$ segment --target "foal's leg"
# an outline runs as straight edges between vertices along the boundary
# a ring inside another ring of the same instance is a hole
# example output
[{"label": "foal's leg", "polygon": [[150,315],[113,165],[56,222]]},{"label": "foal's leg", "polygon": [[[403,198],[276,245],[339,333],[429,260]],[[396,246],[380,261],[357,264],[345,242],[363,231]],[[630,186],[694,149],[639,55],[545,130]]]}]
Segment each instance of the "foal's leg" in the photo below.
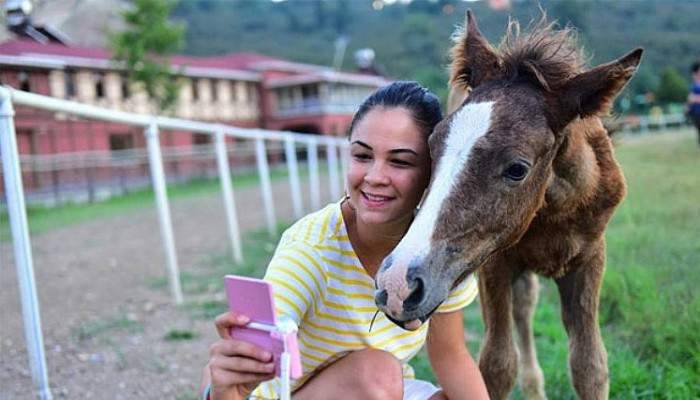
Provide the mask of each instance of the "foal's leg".
[{"label": "foal's leg", "polygon": [[503,259],[486,264],[479,272],[479,286],[482,314],[486,330],[484,340],[479,359],[479,366],[491,399],[496,400],[506,399],[514,386],[517,375],[517,353],[513,341],[511,329],[511,300],[512,294],[511,290],[512,274]]},{"label": "foal's leg", "polygon": [[546,399],[543,374],[537,359],[532,326],[532,319],[537,304],[539,287],[537,276],[533,272],[526,271],[516,279],[513,285],[513,317],[518,339],[517,343],[519,352],[520,376],[520,386],[526,398],[532,400],[541,400]]},{"label": "foal's leg", "polygon": [[562,318],[569,337],[569,364],[574,387],[579,397],[586,400],[600,400],[608,398],[608,379],[607,354],[601,336],[598,321],[599,292],[604,270],[604,246],[602,242],[595,253],[586,260],[578,265],[572,265],[572,270],[565,276],[557,280],[561,301]]}]

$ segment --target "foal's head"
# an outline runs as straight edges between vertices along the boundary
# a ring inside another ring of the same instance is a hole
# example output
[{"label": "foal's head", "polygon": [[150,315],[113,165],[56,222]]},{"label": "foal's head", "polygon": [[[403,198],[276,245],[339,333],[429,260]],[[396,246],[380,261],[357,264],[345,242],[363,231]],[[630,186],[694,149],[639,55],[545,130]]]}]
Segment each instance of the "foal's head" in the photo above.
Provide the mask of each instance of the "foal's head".
[{"label": "foal's head", "polygon": [[606,112],[615,96],[633,75],[643,52],[638,49],[613,62],[582,72],[581,58],[568,30],[554,30],[550,24],[540,23],[528,34],[519,35],[517,24],[513,24],[498,51],[493,49],[480,33],[472,14],[468,13],[466,30],[457,39],[452,52],[452,84],[471,88],[470,94],[461,106],[437,126],[430,140],[430,150],[434,165],[433,178],[426,198],[407,234],[395,249],[383,262],[377,277],[376,303],[396,324],[415,330],[446,299],[450,290],[484,263],[490,255],[514,244],[522,237],[544,200],[544,196],[552,171],[552,162],[560,145],[568,133],[567,125],[575,119],[593,116]]}]

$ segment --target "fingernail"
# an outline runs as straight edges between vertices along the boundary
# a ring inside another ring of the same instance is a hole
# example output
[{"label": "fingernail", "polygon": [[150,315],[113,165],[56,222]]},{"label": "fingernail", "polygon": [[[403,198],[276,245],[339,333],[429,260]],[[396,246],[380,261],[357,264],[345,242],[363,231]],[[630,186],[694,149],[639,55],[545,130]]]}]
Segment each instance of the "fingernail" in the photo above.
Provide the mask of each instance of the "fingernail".
[{"label": "fingernail", "polygon": [[264,352],[263,354],[263,358],[266,359],[271,359],[272,355],[272,354],[268,352]]},{"label": "fingernail", "polygon": [[273,371],[274,369],[274,363],[270,363],[266,365],[266,369],[269,371]]},{"label": "fingernail", "polygon": [[249,317],[248,317],[244,315],[240,315],[237,317],[237,321],[240,323],[245,324],[249,322],[250,321]]}]

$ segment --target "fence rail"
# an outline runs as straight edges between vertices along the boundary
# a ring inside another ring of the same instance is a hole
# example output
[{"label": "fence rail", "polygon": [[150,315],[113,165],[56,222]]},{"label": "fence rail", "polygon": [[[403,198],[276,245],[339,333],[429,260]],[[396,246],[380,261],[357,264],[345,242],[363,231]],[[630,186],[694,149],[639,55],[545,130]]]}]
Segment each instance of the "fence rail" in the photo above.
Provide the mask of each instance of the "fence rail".
[{"label": "fence rail", "polygon": [[[26,201],[30,205],[55,206],[64,203],[74,203],[89,202],[126,194],[130,191],[148,186],[150,181],[148,152],[146,148],[133,148],[122,150],[100,150],[46,154],[19,154]],[[181,183],[201,179],[211,179],[217,177],[217,147],[214,143],[187,146],[165,147],[161,151],[168,183]],[[227,142],[224,147],[226,158],[237,173],[254,171],[256,153],[254,140],[233,143]],[[288,156],[285,143],[274,141],[266,144],[267,155],[272,167],[285,168],[284,160]],[[292,141],[294,154],[305,150]]]},{"label": "fence rail", "polygon": [[[338,150],[348,144],[344,139],[286,132],[242,128],[228,125],[149,115],[144,115],[112,110],[15,90],[0,85],[0,151],[6,198],[21,296],[24,328],[33,380],[40,398],[51,399],[45,356],[26,213],[25,192],[22,179],[23,172],[53,172],[81,168],[89,170],[115,166],[123,168],[147,162],[155,195],[171,293],[177,304],[183,300],[166,184],[166,165],[172,160],[186,155],[196,160],[214,161],[220,181],[232,254],[236,262],[242,261],[241,243],[230,168],[231,160],[241,157],[254,160],[260,182],[268,230],[273,235],[276,225],[274,202],[271,191],[269,157],[271,153],[282,155],[287,168],[295,217],[301,217],[304,212],[297,155],[300,146],[305,150],[312,208],[320,206],[319,149],[323,150],[329,169],[329,189],[333,198],[340,197],[338,165],[345,171],[347,159],[339,163]],[[15,131],[13,104],[100,121],[117,123],[144,129],[146,148],[114,152],[95,151],[83,153],[77,158],[76,154],[19,156]],[[160,137],[168,134],[167,129],[211,135],[213,144],[185,149],[175,148],[161,148]],[[245,145],[236,144],[231,149],[226,137],[232,137],[247,141]]]},{"label": "fence rail", "polygon": [[680,112],[676,114],[664,114],[645,116],[628,116],[622,119],[622,130],[626,132],[633,132],[648,133],[654,130],[658,130],[676,126],[682,126],[688,123],[686,116]]}]

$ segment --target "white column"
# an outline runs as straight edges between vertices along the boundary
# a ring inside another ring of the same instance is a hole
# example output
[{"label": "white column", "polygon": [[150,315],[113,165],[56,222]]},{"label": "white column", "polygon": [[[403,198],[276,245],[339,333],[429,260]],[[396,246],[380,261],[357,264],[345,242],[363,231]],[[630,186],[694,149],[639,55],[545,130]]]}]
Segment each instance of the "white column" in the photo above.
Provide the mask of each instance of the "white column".
[{"label": "white column", "polygon": [[25,338],[27,345],[33,382],[41,400],[51,400],[52,396],[48,381],[48,376],[35,280],[23,189],[17,144],[13,120],[14,113],[9,92],[0,86],[0,153],[2,158],[8,214],[11,230],[18,279],[20,288]]},{"label": "white column", "polygon": [[337,147],[334,141],[330,138],[326,140],[327,152],[327,161],[329,172],[329,184],[331,196],[334,202],[340,199],[340,183],[338,173],[338,168]]},{"label": "white column", "polygon": [[226,148],[225,137],[222,131],[220,130],[215,133],[216,137],[216,150],[217,162],[222,190],[223,199],[226,213],[227,222],[233,257],[235,262],[240,264],[243,260],[241,248],[241,243],[240,232],[236,209],[234,194],[232,186],[228,155]]},{"label": "white column", "polygon": [[152,123],[145,131],[149,158],[149,162],[159,217],[161,233],[163,239],[169,278],[171,292],[176,304],[181,304],[183,300],[174,239],[171,217],[163,168],[162,157],[159,141],[159,132],[156,124]]},{"label": "white column", "polygon": [[296,145],[292,135],[288,135],[285,140],[285,155],[288,171],[294,214],[296,219],[300,219],[303,215],[302,196],[300,186],[300,180],[298,170],[298,164],[296,154]]},{"label": "white column", "polygon": [[343,189],[347,195],[347,176],[349,165],[350,160],[349,153],[349,148],[345,145],[339,146],[341,162],[341,168],[343,177]]},{"label": "white column", "polygon": [[317,142],[315,138],[309,138],[307,142],[307,155],[310,187],[311,207],[312,211],[317,211],[320,207],[320,186],[318,166],[318,155]]},{"label": "white column", "polygon": [[276,233],[276,222],[274,206],[271,187],[269,170],[264,139],[260,139],[256,139],[256,159],[261,185],[262,193],[266,216],[266,219],[268,231],[271,237],[275,237]]}]

